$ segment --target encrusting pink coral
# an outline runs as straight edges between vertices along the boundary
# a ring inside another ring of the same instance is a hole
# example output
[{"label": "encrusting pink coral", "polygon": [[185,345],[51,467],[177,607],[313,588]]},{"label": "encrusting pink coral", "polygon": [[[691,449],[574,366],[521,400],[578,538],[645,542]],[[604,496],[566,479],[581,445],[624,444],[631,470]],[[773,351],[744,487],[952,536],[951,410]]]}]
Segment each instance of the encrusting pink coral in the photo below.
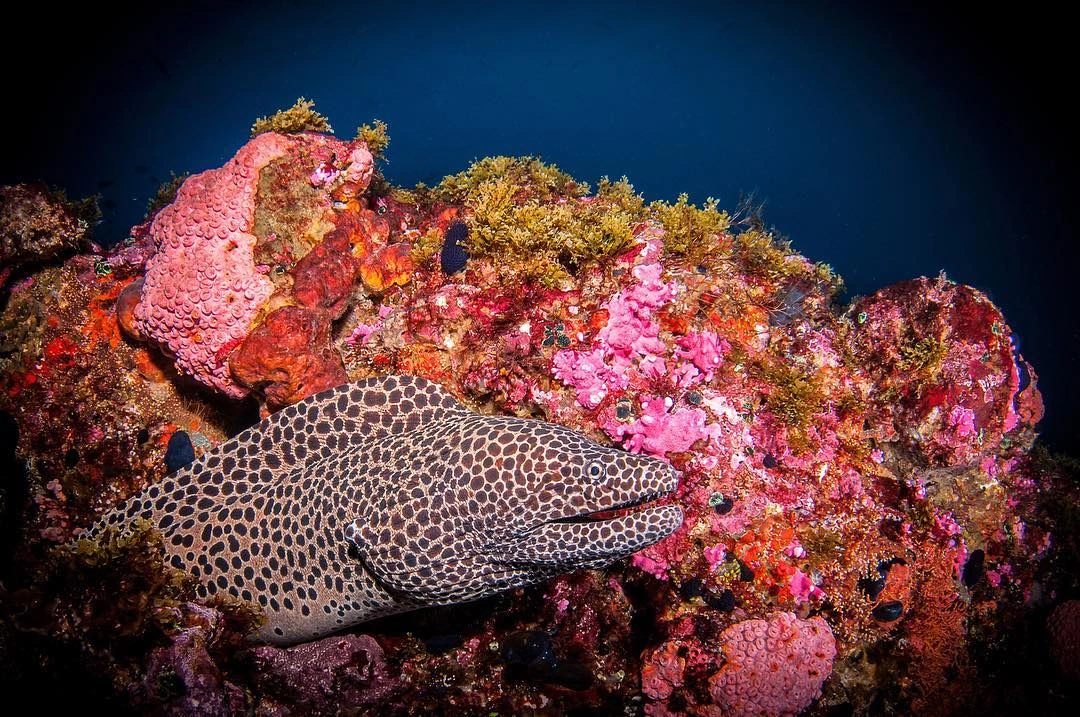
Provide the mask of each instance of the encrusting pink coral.
[{"label": "encrusting pink coral", "polygon": [[162,344],[183,371],[231,396],[240,397],[248,393],[230,377],[223,349],[234,346],[246,336],[261,306],[274,290],[269,277],[256,271],[253,254],[257,240],[251,232],[260,169],[287,153],[293,140],[283,135],[268,132],[251,139],[225,166],[191,176],[181,186],[173,203],[161,210],[150,224],[150,233],[158,252],[148,261],[141,301],[134,311],[134,326],[139,333]]},{"label": "encrusting pink coral", "polygon": [[709,679],[709,689],[714,702],[729,717],[768,715],[797,715],[821,694],[821,687],[831,672],[836,650],[835,640],[830,627],[821,616],[802,621],[789,613],[780,612],[771,616],[768,621],[759,619],[741,621],[725,629],[720,638],[726,664]]}]

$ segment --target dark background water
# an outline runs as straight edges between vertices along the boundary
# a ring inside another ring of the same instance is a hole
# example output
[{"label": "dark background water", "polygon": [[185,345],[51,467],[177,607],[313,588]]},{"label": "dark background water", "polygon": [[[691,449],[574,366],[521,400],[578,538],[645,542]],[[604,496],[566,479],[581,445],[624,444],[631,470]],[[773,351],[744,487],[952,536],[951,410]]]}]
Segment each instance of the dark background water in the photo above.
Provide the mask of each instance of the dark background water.
[{"label": "dark background water", "polygon": [[184,3],[182,8],[144,7],[119,13],[99,6],[68,10],[43,3],[25,7],[27,20],[6,16],[0,46],[5,83],[0,181],[40,178],[80,195],[100,193],[106,217],[96,234],[104,244],[119,240],[142,216],[147,200],[170,173],[219,167],[246,140],[252,119],[289,105],[300,95],[313,99],[343,137],[377,116],[391,125],[388,178],[398,184],[433,183],[482,155],[536,154],[586,181],[626,174],[646,199],[715,196],[729,209],[748,191],[766,202],[765,217],[810,258],[828,262],[845,277],[851,295],[864,294],[901,279],[940,272],[986,291],[1002,309],[1039,375],[1048,410],[1042,429],[1052,446],[1076,452],[1080,444],[1080,320],[1072,217],[1077,173],[1070,23],[1035,4],[976,15],[909,5],[884,10],[871,3],[774,3],[762,8],[732,3],[548,2],[495,3]]}]

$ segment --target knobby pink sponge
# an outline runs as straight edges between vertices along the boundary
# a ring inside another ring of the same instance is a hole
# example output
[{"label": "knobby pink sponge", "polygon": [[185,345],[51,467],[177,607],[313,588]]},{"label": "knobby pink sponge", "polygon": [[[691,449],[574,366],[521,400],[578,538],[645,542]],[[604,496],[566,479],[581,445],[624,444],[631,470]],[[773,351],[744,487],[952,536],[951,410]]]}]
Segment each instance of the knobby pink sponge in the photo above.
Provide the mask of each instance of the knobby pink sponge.
[{"label": "knobby pink sponge", "polygon": [[225,354],[245,337],[261,306],[274,290],[270,278],[257,272],[253,256],[257,239],[251,232],[260,169],[290,151],[291,138],[274,133],[263,133],[252,139],[224,166],[191,176],[182,184],[173,203],[161,210],[151,223],[150,232],[158,251],[148,262],[142,297],[134,313],[134,326],[143,336],[157,341],[173,355],[178,368],[232,397],[242,397],[248,392],[230,377]]},{"label": "knobby pink sponge", "polygon": [[[230,376],[228,357],[251,332],[274,288],[271,279],[256,265],[255,250],[259,240],[252,232],[256,207],[260,171],[283,156],[298,161],[309,154],[312,158],[348,157],[343,169],[333,176],[365,186],[370,179],[373,159],[365,147],[347,144],[328,135],[316,134],[283,135],[270,132],[253,137],[226,165],[191,176],[181,186],[174,201],[157,214],[148,229],[157,251],[148,262],[141,298],[134,311],[133,327],[140,336],[156,341],[172,355],[178,368],[200,381],[233,397],[242,397],[249,391]],[[313,201],[329,210],[331,202],[326,181],[320,183],[323,193]]]},{"label": "knobby pink sponge", "polygon": [[710,693],[715,704],[721,707],[725,717],[768,715],[797,715],[820,695],[822,685],[830,674],[836,651],[835,640],[828,624],[820,617],[802,621],[790,613],[780,612],[772,615],[768,620],[756,619],[739,622],[725,629],[720,637],[726,664],[708,680]]}]

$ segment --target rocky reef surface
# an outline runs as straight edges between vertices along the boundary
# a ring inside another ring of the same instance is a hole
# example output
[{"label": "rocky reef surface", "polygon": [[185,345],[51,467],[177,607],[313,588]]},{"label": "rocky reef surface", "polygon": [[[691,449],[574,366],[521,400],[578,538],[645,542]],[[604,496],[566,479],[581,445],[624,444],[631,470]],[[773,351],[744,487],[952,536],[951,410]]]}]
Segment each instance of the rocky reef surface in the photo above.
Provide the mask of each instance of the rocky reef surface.
[{"label": "rocky reef surface", "polygon": [[[305,103],[256,124],[254,135],[225,166],[185,178],[117,246],[105,250],[88,239],[87,207],[28,184],[1,189],[0,417],[5,440],[0,498],[0,682],[46,706],[101,704],[125,712],[161,714],[471,714],[822,715],[1024,710],[1062,712],[1076,695],[1080,648],[1077,471],[1034,445],[1042,407],[1035,371],[1017,352],[1004,316],[983,293],[942,276],[909,280],[841,305],[839,277],[795,252],[751,212],[727,214],[714,203],[645,202],[625,179],[589,186],[534,158],[486,158],[433,187],[391,187],[377,169],[388,140],[381,122],[344,141]],[[251,645],[242,637],[259,619],[258,609],[234,599],[196,600],[193,577],[163,565],[161,536],[150,529],[74,542],[96,514],[267,414],[340,382],[389,373],[417,374],[441,383],[475,410],[556,421],[614,445],[667,459],[683,473],[675,500],[687,516],[677,533],[607,571],[584,571],[476,603],[406,614],[291,649]]]}]

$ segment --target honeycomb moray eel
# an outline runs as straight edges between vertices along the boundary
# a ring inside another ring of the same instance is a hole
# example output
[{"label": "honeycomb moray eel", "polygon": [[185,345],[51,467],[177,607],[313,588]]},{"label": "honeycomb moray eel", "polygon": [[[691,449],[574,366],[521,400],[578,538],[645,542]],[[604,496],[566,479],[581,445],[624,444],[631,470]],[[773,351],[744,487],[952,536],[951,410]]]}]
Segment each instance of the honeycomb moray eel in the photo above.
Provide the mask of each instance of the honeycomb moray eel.
[{"label": "honeycomb moray eel", "polygon": [[[262,606],[268,621],[251,639],[283,645],[310,640],[374,618],[427,606],[465,602],[583,568],[604,567],[666,537],[682,524],[682,511],[675,505],[640,506],[676,489],[679,473],[665,462],[603,446],[570,429],[537,420],[481,415],[469,410],[438,385],[417,377],[391,376],[347,384],[316,394],[263,420],[169,477],[122,502],[83,534],[91,538],[108,525],[123,526],[138,518],[148,519],[164,534],[170,564],[197,577],[199,596],[227,593]],[[619,508],[634,508],[603,516],[590,514]]]}]

